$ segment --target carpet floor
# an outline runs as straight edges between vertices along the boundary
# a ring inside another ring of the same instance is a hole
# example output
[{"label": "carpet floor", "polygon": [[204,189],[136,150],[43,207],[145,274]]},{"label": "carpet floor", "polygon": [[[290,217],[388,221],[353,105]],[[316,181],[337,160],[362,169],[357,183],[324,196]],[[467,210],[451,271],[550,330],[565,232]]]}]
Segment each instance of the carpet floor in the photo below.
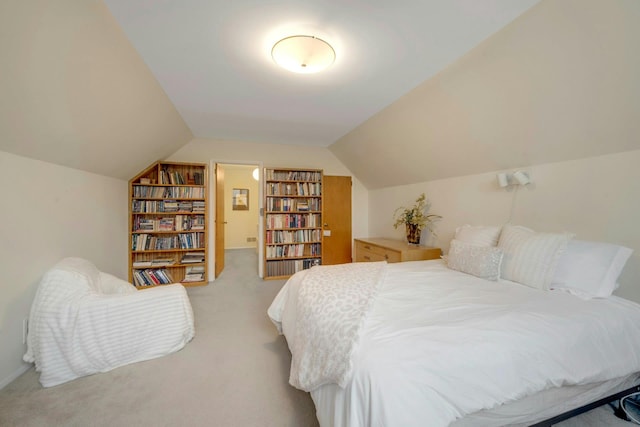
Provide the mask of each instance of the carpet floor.
[{"label": "carpet floor", "polygon": [[[257,275],[257,255],[254,249],[226,250],[225,269],[218,279],[207,286],[188,289],[196,320],[196,337],[180,351],[161,358],[125,366],[107,373],[92,375],[47,389],[40,387],[37,373],[31,369],[0,391],[0,426],[216,426],[313,427],[318,426],[313,403],[309,395],[288,385],[288,374],[291,357],[284,337],[278,336],[275,328],[266,315],[266,310],[285,281],[263,281]],[[630,426],[631,424],[615,418],[607,405],[557,425],[563,427]]]}]

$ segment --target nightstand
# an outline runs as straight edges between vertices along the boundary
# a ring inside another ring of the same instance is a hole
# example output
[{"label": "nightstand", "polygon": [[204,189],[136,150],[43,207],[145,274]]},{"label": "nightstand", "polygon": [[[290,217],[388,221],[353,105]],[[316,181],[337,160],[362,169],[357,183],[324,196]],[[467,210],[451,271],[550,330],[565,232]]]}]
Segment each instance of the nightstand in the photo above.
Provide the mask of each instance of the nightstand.
[{"label": "nightstand", "polygon": [[390,263],[422,260],[439,259],[442,253],[440,248],[417,245],[412,245],[402,241],[398,240],[383,238],[360,238],[355,240],[355,262],[386,261]]}]

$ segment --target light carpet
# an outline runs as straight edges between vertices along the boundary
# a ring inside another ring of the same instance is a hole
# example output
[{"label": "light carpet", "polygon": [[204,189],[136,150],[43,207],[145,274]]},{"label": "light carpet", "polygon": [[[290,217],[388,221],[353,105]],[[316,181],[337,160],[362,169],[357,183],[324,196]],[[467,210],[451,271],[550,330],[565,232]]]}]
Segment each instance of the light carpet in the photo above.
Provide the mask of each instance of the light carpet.
[{"label": "light carpet", "polygon": [[[285,281],[264,281],[257,277],[257,255],[254,249],[226,250],[226,268],[217,280],[207,286],[188,289],[196,320],[196,336],[184,349],[171,355],[122,367],[107,373],[89,376],[47,389],[40,386],[33,368],[0,391],[0,426],[234,426],[313,427],[318,426],[313,403],[308,394],[290,387],[287,383],[291,357],[286,344],[266,315],[266,310]],[[557,425],[563,427],[630,426],[631,424],[615,418],[607,405]]]}]

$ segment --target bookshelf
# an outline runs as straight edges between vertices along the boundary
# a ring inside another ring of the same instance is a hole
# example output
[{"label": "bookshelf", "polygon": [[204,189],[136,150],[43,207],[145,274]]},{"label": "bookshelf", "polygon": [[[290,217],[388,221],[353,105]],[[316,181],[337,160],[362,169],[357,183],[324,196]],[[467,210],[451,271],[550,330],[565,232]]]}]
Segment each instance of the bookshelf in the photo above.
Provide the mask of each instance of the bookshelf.
[{"label": "bookshelf", "polygon": [[186,286],[199,286],[207,284],[207,274],[208,178],[207,164],[197,163],[164,162],[158,160],[129,181],[129,281],[139,288],[143,288],[179,282]]},{"label": "bookshelf", "polygon": [[265,250],[264,279],[283,279],[289,277],[296,272],[322,263],[322,181],[323,171],[318,169],[299,169],[265,168],[264,179],[265,191],[264,240]]}]

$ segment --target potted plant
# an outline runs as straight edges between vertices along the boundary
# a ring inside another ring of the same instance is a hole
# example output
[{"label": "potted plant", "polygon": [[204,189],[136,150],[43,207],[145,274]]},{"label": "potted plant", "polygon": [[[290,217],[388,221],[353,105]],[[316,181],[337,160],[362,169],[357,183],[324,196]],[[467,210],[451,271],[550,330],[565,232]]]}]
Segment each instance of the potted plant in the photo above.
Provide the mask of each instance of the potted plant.
[{"label": "potted plant", "polygon": [[434,220],[442,218],[441,216],[434,214],[426,214],[430,206],[424,193],[422,193],[416,200],[414,205],[410,207],[398,207],[394,213],[394,228],[397,228],[401,225],[405,224],[407,241],[411,244],[420,244],[421,230],[425,228],[435,235],[433,228],[433,224]]}]

